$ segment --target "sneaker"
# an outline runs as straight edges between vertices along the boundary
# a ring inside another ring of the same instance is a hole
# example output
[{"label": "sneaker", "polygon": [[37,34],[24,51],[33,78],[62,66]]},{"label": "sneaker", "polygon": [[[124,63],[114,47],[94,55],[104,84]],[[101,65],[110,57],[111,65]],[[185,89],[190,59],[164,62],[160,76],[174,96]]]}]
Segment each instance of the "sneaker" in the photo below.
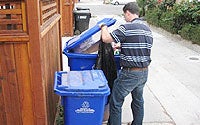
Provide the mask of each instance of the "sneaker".
[{"label": "sneaker", "polygon": [[131,125],[131,122],[130,122],[126,125]]},{"label": "sneaker", "polygon": [[108,125],[108,121],[104,121],[103,120],[102,125]]}]

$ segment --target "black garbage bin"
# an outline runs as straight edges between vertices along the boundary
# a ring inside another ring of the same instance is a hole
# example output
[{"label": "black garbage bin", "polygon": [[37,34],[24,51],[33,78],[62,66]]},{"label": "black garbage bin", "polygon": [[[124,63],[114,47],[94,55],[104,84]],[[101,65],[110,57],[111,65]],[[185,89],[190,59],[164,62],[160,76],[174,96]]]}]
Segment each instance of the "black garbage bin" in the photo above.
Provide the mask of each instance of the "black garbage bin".
[{"label": "black garbage bin", "polygon": [[91,10],[89,8],[81,7],[76,7],[76,10]]},{"label": "black garbage bin", "polygon": [[90,10],[86,8],[79,8],[73,12],[74,14],[74,19],[75,23],[74,21],[75,25],[74,34],[77,35],[81,34],[81,33],[89,28],[89,23],[91,16]]}]

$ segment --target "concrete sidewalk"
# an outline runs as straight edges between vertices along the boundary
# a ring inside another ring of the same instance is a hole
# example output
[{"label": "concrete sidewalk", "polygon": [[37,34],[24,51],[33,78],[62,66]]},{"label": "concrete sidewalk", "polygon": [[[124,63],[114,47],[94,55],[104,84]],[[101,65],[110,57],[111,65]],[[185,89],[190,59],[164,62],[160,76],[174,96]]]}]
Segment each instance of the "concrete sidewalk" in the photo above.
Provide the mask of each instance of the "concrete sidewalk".
[{"label": "concrete sidewalk", "polygon": [[[166,111],[162,105],[154,94],[148,86],[149,82],[147,82],[147,86],[145,86],[144,94],[145,104],[145,106],[144,125],[173,125],[175,124],[173,120],[170,116]],[[125,99],[125,101],[122,108],[122,124],[125,125],[130,122],[132,121],[132,117],[130,105],[131,105],[131,95],[128,95]],[[118,27],[120,24],[125,22],[123,18],[119,16],[115,15],[96,15],[95,17],[91,18],[90,23],[90,27],[94,26],[97,22],[98,21],[102,19],[107,17],[109,18],[113,18],[117,19],[117,21],[114,26],[109,27],[110,32],[111,31]],[[94,38],[100,39],[100,32],[99,32],[95,34]],[[157,34],[154,33],[154,37],[156,38]],[[150,75],[149,79],[152,79]],[[151,73],[151,70],[150,71]]]},{"label": "concrete sidewalk", "polygon": [[[149,82],[147,82],[147,86],[145,86],[144,94],[145,104],[145,106],[144,125],[173,125],[175,124],[173,120],[170,116],[166,111],[158,99],[151,90],[148,86]],[[131,95],[128,95],[125,99],[125,101],[122,108],[122,125],[126,125],[130,122],[132,121],[132,117],[130,105],[131,105]],[[98,21],[106,17],[113,17],[118,20],[117,21],[116,24],[108,28],[111,31],[119,26],[120,23],[124,22],[123,18],[120,17],[115,15],[102,15],[100,16],[96,16],[90,20],[90,27],[94,26],[97,22]],[[100,38],[100,32],[94,35],[96,36],[93,38]],[[151,79],[151,76],[148,78]]]}]

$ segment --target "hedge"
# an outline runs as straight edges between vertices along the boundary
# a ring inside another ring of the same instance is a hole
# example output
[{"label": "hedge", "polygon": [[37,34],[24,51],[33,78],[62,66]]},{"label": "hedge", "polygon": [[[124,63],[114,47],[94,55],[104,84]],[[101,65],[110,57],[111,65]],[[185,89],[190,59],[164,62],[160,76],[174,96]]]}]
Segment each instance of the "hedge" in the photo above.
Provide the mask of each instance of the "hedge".
[{"label": "hedge", "polygon": [[157,3],[156,7],[148,9],[146,11],[145,20],[146,18],[147,22],[151,24],[162,28],[174,34],[178,34],[181,35],[182,38],[192,41],[192,42],[200,45],[200,2],[199,2],[196,0],[195,0],[192,2],[187,1],[179,3],[170,4],[167,4],[167,0],[162,1],[164,2],[158,3]]}]

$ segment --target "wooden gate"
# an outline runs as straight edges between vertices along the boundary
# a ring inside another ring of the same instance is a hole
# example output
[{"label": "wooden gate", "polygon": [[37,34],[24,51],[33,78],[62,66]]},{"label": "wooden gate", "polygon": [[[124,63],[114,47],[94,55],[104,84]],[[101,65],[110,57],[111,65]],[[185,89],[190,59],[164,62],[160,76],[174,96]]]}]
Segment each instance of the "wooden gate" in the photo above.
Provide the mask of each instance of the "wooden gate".
[{"label": "wooden gate", "polygon": [[60,19],[61,19],[60,11],[62,0],[1,0],[0,3],[0,125],[53,125],[56,112],[56,107],[59,98],[53,93],[54,77],[54,72],[61,70],[61,27]]}]

